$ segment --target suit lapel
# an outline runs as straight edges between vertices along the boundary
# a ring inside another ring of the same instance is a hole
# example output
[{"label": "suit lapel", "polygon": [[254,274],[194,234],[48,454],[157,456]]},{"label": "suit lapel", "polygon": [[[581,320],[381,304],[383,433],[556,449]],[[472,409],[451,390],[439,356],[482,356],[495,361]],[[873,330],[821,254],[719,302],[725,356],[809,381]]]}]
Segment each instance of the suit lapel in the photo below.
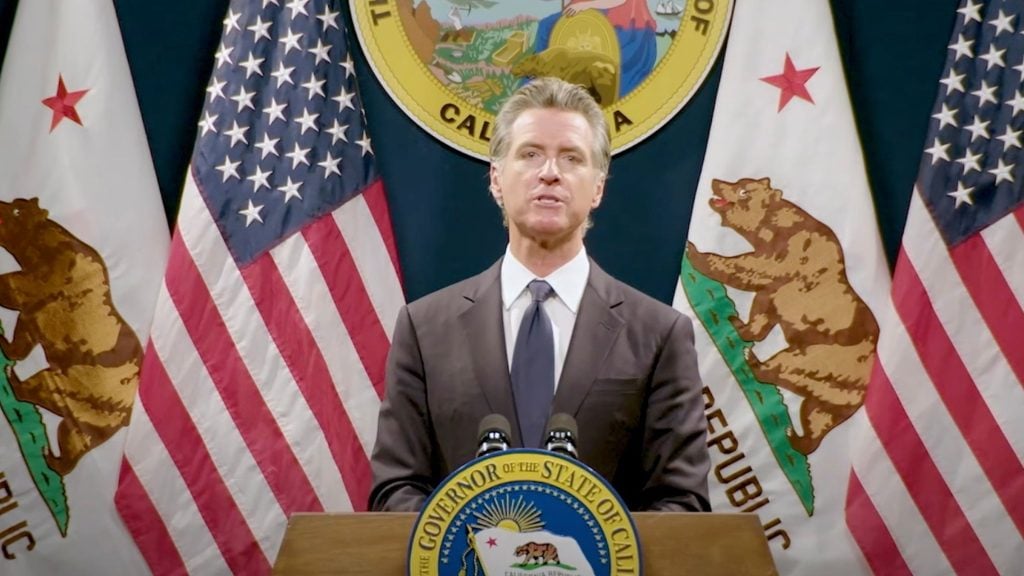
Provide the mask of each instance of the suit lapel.
[{"label": "suit lapel", "polygon": [[466,344],[470,352],[475,378],[483,392],[492,413],[501,414],[507,418],[512,428],[512,445],[521,445],[521,436],[512,395],[502,317],[502,306],[500,286],[500,261],[478,276],[476,281],[469,283],[463,297],[470,302],[470,307],[461,314],[460,319]]},{"label": "suit lapel", "polygon": [[623,300],[622,294],[613,280],[591,260],[591,272],[583,296],[552,408],[552,413],[565,412],[575,417],[584,398],[597,378],[614,341],[623,324],[623,320],[614,310]]}]

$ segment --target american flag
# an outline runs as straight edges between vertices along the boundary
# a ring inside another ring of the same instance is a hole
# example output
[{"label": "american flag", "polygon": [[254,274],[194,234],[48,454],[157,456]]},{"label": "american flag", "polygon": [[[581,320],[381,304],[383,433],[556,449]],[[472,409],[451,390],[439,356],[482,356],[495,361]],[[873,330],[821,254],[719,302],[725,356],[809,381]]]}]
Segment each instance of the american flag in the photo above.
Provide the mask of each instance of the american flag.
[{"label": "american flag", "polygon": [[1024,50],[1023,1],[961,2],[910,209],[888,308],[881,316],[881,340],[865,404],[867,417],[852,451],[853,467],[847,501],[847,523],[870,568],[880,574],[1024,574],[1024,270],[1024,151]]},{"label": "american flag", "polygon": [[397,312],[404,301],[388,210],[357,88],[352,56],[338,3],[324,0],[233,0],[230,4],[207,93],[168,266],[156,310],[116,497],[118,510],[154,573],[269,573],[290,514],[301,511],[364,510],[371,480],[369,461],[383,386],[384,365]]}]

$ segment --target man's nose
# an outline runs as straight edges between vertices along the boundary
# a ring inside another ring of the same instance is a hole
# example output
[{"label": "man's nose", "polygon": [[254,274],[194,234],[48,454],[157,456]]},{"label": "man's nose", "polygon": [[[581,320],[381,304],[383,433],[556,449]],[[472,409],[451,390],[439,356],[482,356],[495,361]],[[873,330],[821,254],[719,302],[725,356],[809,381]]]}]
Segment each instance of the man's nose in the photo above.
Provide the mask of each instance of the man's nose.
[{"label": "man's nose", "polygon": [[556,158],[547,158],[544,162],[540,169],[539,177],[543,183],[550,184],[556,182],[560,179],[560,173]]}]

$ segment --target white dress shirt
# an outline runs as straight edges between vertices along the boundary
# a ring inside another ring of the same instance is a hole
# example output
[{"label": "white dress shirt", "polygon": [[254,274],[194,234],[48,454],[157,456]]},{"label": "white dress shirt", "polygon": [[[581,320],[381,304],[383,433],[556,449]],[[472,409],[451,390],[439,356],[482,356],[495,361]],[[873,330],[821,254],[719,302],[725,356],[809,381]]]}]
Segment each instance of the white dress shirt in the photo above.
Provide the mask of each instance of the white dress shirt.
[{"label": "white dress shirt", "polygon": [[507,357],[510,371],[520,325],[526,310],[532,301],[532,297],[527,287],[530,282],[536,279],[544,280],[553,288],[554,294],[543,303],[544,310],[552,322],[555,353],[554,378],[556,389],[562,370],[585,287],[588,281],[590,264],[584,248],[571,260],[544,278],[538,278],[513,256],[508,246],[501,265],[500,277],[503,306],[503,320]]}]

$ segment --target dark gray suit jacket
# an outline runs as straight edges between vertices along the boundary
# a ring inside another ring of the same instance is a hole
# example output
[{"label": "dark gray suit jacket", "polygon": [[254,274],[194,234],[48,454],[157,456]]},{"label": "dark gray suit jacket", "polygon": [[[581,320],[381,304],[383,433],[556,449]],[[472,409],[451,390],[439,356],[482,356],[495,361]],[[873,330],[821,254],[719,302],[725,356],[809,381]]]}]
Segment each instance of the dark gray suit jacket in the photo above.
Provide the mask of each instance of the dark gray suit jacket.
[{"label": "dark gray suit jacket", "polygon": [[[577,449],[581,460],[611,482],[631,510],[710,510],[706,484],[710,463],[705,441],[706,426],[691,321],[682,314],[612,278],[591,261],[590,277],[581,302],[551,413],[565,412],[576,417],[579,430]],[[376,443],[372,455],[373,483],[369,506],[374,510],[418,511],[431,491],[450,473],[475,457],[479,421],[491,412],[504,415],[512,425],[512,447],[522,446],[511,389],[503,327],[499,261],[485,272],[425,297],[403,308],[399,315],[388,360],[385,398],[381,406]]]}]

